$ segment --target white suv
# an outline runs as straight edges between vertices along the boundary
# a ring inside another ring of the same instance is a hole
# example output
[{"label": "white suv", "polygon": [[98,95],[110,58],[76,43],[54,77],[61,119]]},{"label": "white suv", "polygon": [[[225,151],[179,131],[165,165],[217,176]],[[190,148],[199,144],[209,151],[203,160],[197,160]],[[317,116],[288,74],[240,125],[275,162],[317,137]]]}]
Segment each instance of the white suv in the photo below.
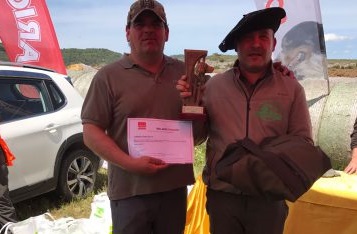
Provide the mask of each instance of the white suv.
[{"label": "white suv", "polygon": [[16,202],[30,198],[56,189],[67,200],[76,197],[82,197],[93,191],[100,160],[96,155],[85,146],[83,142],[82,127],[80,115],[83,99],[75,89],[68,77],[43,68],[13,63],[0,63],[0,135],[4,139],[15,156],[14,166],[9,167],[9,186],[11,199]]}]

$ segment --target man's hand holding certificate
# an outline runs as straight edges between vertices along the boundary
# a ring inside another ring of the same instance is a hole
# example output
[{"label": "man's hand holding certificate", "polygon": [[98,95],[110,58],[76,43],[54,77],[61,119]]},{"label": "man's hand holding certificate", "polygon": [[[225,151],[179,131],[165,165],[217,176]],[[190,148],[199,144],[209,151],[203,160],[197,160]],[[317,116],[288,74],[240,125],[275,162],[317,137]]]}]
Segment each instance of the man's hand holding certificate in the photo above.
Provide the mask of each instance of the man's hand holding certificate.
[{"label": "man's hand holding certificate", "polygon": [[134,118],[128,118],[128,144],[129,154],[134,157],[149,156],[160,159],[170,164],[180,164],[193,163],[193,153],[194,147],[191,122],[185,121],[180,121],[156,119]]}]

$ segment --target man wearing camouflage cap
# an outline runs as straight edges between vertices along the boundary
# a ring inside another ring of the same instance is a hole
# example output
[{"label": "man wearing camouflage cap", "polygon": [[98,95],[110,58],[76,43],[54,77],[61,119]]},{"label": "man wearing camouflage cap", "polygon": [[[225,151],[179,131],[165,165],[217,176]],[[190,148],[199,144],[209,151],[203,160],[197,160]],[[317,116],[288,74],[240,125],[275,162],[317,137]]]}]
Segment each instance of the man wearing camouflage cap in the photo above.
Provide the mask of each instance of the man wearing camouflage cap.
[{"label": "man wearing camouflage cap", "polygon": [[126,32],[126,38],[130,47],[130,53],[125,55],[118,61],[108,65],[99,70],[92,82],[85,100],[82,111],[82,119],[84,131],[84,138],[86,145],[109,163],[108,174],[108,194],[111,204],[113,227],[113,233],[126,234],[182,234],[185,228],[187,195],[187,185],[194,183],[193,164],[176,164],[168,165],[164,161],[148,156],[137,158],[130,156],[128,152],[127,131],[127,118],[147,118],[177,120],[180,113],[182,102],[178,92],[174,85],[185,72],[185,67],[183,62],[164,55],[164,44],[168,40],[169,32],[166,16],[163,6],[159,2],[152,0],[140,0],[133,3],[130,8],[127,19]]}]

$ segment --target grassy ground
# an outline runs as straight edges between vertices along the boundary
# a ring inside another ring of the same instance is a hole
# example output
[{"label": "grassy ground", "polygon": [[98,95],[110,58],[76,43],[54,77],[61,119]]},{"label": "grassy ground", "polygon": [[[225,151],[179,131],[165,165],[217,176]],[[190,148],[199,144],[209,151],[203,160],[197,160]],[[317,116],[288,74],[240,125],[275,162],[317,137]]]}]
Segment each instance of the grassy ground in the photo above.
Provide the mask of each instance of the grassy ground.
[{"label": "grassy ground", "polygon": [[206,145],[205,143],[198,146],[196,146],[195,148],[195,152],[194,169],[195,175],[197,178],[197,176],[202,174],[202,172],[205,162],[205,155]]},{"label": "grassy ground", "polygon": [[106,169],[100,169],[95,187],[95,191],[91,195],[84,199],[74,200],[70,202],[66,202],[59,199],[57,195],[53,192],[48,193],[34,198],[30,200],[23,201],[15,204],[15,208],[19,219],[22,220],[26,219],[32,216],[36,216],[42,214],[46,212],[50,212],[56,219],[64,217],[83,218],[89,218],[91,210],[91,204],[94,195],[106,191],[107,187],[107,173]]},{"label": "grassy ground", "polygon": [[[15,204],[16,211],[18,216],[20,220],[23,220],[33,216],[37,216],[46,212],[50,212],[54,218],[58,219],[59,218],[67,217],[80,218],[89,218],[91,211],[91,204],[93,200],[94,195],[103,192],[107,190],[107,169],[100,169],[97,182],[95,186],[95,191],[91,195],[84,199],[74,200],[70,202],[65,202],[58,198],[54,192],[51,192],[38,197]],[[196,147],[195,152],[196,155],[194,165],[195,176],[201,174],[204,165],[204,161],[205,143],[203,145]]]}]

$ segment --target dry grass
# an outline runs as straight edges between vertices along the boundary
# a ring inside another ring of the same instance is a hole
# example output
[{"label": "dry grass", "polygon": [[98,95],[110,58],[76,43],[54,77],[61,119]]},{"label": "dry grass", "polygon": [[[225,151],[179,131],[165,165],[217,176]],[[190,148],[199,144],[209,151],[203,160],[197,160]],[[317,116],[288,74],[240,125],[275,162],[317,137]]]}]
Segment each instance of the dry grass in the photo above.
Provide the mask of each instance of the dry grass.
[{"label": "dry grass", "polygon": [[357,77],[357,68],[342,69],[340,68],[329,68],[328,71],[329,77],[349,77],[353,78]]},{"label": "dry grass", "polygon": [[[328,73],[329,77],[357,77],[357,60],[352,60],[354,59],[348,60],[349,59],[340,60],[332,59],[328,59]],[[232,55],[213,54],[207,57],[207,63],[209,64],[215,68],[214,72],[222,72],[226,70],[231,67],[236,59],[236,56]]]}]

